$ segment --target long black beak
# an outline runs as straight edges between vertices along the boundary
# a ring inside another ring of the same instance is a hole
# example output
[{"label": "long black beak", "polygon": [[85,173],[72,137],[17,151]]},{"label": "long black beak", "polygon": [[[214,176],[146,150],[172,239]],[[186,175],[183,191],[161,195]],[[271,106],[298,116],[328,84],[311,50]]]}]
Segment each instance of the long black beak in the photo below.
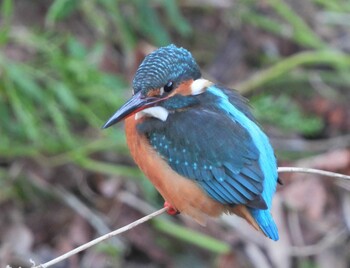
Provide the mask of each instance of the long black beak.
[{"label": "long black beak", "polygon": [[109,120],[104,124],[102,128],[104,129],[109,127],[121,121],[127,117],[136,113],[142,110],[151,106],[155,103],[159,101],[159,99],[147,97],[143,97],[141,94],[141,90],[139,92],[132,96],[132,98],[127,101],[119,110],[117,110],[113,116],[109,118]]}]

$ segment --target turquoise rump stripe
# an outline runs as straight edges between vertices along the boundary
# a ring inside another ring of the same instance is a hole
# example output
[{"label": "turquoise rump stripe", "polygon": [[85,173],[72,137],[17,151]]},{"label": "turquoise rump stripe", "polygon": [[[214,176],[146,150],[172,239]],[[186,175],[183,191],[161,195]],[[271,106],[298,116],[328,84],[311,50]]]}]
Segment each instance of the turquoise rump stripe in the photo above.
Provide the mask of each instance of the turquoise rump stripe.
[{"label": "turquoise rump stripe", "polygon": [[211,86],[206,91],[220,98],[219,107],[231,117],[236,122],[248,131],[255,145],[258,149],[260,155],[259,158],[259,165],[264,175],[264,179],[262,196],[268,206],[267,210],[254,209],[250,208],[249,209],[255,219],[267,236],[274,240],[278,240],[278,233],[277,228],[273,220],[270,212],[273,195],[276,189],[277,177],[277,168],[276,159],[272,148],[267,137],[257,124],[256,124],[234,106],[229,100],[228,96],[222,91],[215,86]]}]

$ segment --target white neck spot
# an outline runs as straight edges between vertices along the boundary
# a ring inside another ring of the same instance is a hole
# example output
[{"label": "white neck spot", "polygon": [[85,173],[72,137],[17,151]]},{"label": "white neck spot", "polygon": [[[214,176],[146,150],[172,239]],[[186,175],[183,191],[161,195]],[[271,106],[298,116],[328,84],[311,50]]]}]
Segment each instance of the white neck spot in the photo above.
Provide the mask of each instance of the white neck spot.
[{"label": "white neck spot", "polygon": [[198,95],[206,91],[207,88],[213,84],[213,83],[208,80],[201,78],[193,81],[191,85],[191,94],[194,95]]},{"label": "white neck spot", "polygon": [[145,116],[158,118],[159,119],[162,121],[166,121],[169,114],[169,111],[163,107],[157,106],[153,107],[147,108],[136,113],[135,118],[135,120],[137,120]]}]

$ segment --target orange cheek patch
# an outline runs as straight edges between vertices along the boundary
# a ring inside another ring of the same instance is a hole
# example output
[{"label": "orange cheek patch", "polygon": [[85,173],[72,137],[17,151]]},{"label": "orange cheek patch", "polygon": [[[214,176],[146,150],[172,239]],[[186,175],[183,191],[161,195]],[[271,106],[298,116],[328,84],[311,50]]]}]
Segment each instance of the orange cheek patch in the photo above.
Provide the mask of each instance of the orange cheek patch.
[{"label": "orange cheek patch", "polygon": [[149,90],[147,93],[147,97],[153,97],[160,96],[160,92],[161,93],[159,88],[157,89]]},{"label": "orange cheek patch", "polygon": [[169,97],[173,96],[177,94],[179,94],[185,96],[192,95],[191,86],[191,85],[193,82],[193,80],[188,80],[179,85],[170,95],[169,93]]}]

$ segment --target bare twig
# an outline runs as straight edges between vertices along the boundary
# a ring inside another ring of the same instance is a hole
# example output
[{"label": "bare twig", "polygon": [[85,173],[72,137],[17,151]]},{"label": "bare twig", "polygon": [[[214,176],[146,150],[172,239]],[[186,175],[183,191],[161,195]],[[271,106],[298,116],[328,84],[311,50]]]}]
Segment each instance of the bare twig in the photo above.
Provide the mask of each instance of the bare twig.
[{"label": "bare twig", "polygon": [[[82,251],[103,241],[107,239],[129,230],[159,215],[163,213],[168,209],[162,208],[157,211],[150,214],[121,228],[118,229],[97,238],[70,251],[48,262],[36,266],[32,266],[32,268],[46,268],[51,266],[63,260],[72,256],[77,253]],[[279,173],[304,173],[315,174],[337,178],[344,180],[350,180],[350,176],[332,172],[315,169],[298,167],[279,167],[278,170]],[[304,252],[300,252],[298,248],[292,248],[291,255],[303,255],[307,256],[334,243],[332,239],[330,242],[328,236],[324,241],[323,239],[319,245],[315,246],[301,247],[309,249]],[[343,235],[344,231],[345,230],[341,230],[337,235],[338,238],[340,233]],[[148,206],[145,210],[149,210]]]},{"label": "bare twig", "polygon": [[46,268],[51,266],[69,257],[101,242],[111,237],[112,237],[129,230],[155,217],[163,213],[168,209],[166,208],[162,208],[157,211],[150,214],[121,228],[120,228],[105,235],[99,237],[70,251],[48,262],[43,264],[39,264],[38,266],[34,266],[31,268]]},{"label": "bare twig", "polygon": [[328,171],[325,171],[317,169],[310,168],[296,167],[279,167],[278,169],[278,173],[301,173],[314,174],[331,177],[346,180],[350,180],[350,176],[341,174]]}]

